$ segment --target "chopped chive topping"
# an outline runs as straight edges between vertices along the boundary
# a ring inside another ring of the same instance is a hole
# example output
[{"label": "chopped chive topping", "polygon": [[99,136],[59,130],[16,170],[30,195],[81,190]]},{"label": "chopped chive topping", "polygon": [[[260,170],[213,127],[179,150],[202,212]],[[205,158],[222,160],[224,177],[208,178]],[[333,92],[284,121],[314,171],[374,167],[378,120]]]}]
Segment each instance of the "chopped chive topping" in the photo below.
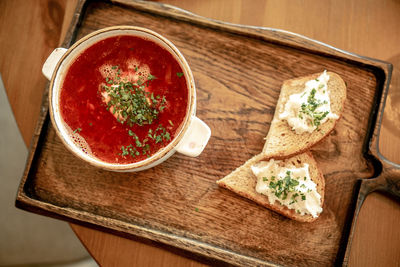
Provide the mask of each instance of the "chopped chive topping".
[{"label": "chopped chive topping", "polygon": [[271,178],[271,182],[269,183],[269,187],[275,195],[277,197],[283,200],[287,198],[289,192],[291,192],[295,191],[295,187],[299,184],[298,180],[291,178],[291,172],[287,170],[286,175],[283,179],[278,179],[275,183],[274,181],[275,177],[273,175]]},{"label": "chopped chive topping", "polygon": [[181,72],[177,72],[176,74],[178,77],[182,77],[184,74]]},{"label": "chopped chive topping", "polygon": [[311,91],[309,97],[308,95],[307,103],[303,103],[301,106],[301,109],[298,114],[299,118],[303,119],[305,117],[302,115],[307,115],[311,118],[310,122],[312,126],[318,127],[321,123],[321,122],[329,113],[329,111],[321,112],[316,111],[317,108],[323,104],[327,104],[324,102],[326,101],[322,102],[315,98],[316,90],[314,87]]},{"label": "chopped chive topping", "polygon": [[[288,170],[285,176],[278,177],[277,180],[275,176],[271,176],[268,180],[268,177],[262,177],[263,181],[267,182],[272,194],[273,194],[280,200],[286,200],[290,196],[290,201],[288,205],[291,205],[297,202],[299,197],[300,197],[302,201],[306,200],[306,195],[296,187],[300,184],[299,180],[302,177],[292,178],[292,172]],[[307,189],[306,185],[302,184],[301,183],[300,188]],[[306,181],[306,176],[302,178]],[[307,191],[308,192],[312,191],[309,188]]]}]

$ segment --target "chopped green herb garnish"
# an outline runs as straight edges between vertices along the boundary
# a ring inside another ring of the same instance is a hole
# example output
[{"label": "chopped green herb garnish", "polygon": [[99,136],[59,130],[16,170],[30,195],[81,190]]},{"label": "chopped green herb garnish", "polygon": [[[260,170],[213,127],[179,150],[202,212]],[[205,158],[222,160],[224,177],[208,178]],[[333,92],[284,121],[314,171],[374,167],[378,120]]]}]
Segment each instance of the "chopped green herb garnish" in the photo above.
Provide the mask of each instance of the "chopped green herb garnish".
[{"label": "chopped green herb garnish", "polygon": [[[117,121],[122,124],[126,123],[130,127],[136,125],[140,126],[147,125],[152,125],[164,108],[167,101],[164,95],[156,95],[145,90],[149,83],[157,77],[149,73],[148,77],[140,77],[136,83],[123,81],[120,76],[121,71],[118,66],[113,66],[112,69],[116,70],[116,76],[112,80],[109,76],[105,80],[108,85],[103,86],[103,88],[110,98],[106,105],[106,109],[115,114]],[[159,124],[156,128],[154,126],[150,128],[144,138],[140,138],[131,129],[127,129],[127,133],[133,139],[131,144],[125,146],[121,146],[121,153],[118,154],[124,157],[128,156],[135,157],[142,155],[150,156],[151,143],[160,143],[171,140],[171,135],[163,125]],[[169,124],[173,127],[173,123],[169,120]],[[135,71],[138,71],[138,66],[135,66]],[[147,78],[146,82],[142,81]]]},{"label": "chopped green herb garnish", "polygon": [[[140,126],[144,124],[151,124],[158,116],[159,112],[165,108],[164,104],[166,101],[164,95],[161,101],[157,100],[162,96],[155,96],[146,91],[141,78],[135,83],[121,81],[117,83],[108,77],[105,79],[107,84],[113,84],[113,86],[105,86],[103,87],[111,99],[107,104],[108,110],[113,105],[113,114],[118,114],[118,121],[122,123],[128,123],[129,126],[136,124]],[[153,80],[157,78],[150,74],[148,77],[149,80]],[[118,69],[118,74],[120,73],[120,69]],[[150,97],[151,101],[148,101]]]},{"label": "chopped green herb garnish", "polygon": [[155,138],[155,142],[158,143],[162,142],[162,138],[161,135],[157,135]]},{"label": "chopped green herb garnish", "polygon": [[170,140],[170,136],[169,132],[166,132],[164,135],[165,140],[169,141]]},{"label": "chopped green herb garnish", "polygon": [[137,139],[136,140],[136,147],[142,147],[142,143]]},{"label": "chopped green herb garnish", "polygon": [[140,154],[135,147],[131,146],[133,145],[131,144],[127,146],[121,146],[121,151],[120,155],[124,157],[128,155],[133,156],[131,157],[135,157],[139,155]]},{"label": "chopped green herb garnish", "polygon": [[262,178],[264,182],[269,180],[268,179],[267,177],[266,177],[262,177]]},{"label": "chopped green herb garnish", "polygon": [[151,74],[149,74],[148,78],[147,76],[148,80],[152,81],[153,80],[157,78],[153,75]]},{"label": "chopped green herb garnish", "polygon": [[74,130],[73,133],[80,132],[81,132],[82,129],[80,128],[78,128]]},{"label": "chopped green herb garnish", "polygon": [[295,186],[299,185],[299,181],[295,179],[291,178],[291,172],[287,170],[286,175],[283,179],[279,179],[279,180],[275,182],[273,181],[275,177],[273,176],[271,177],[271,181],[269,184],[269,188],[273,189],[272,191],[275,195],[275,196],[284,200],[287,198],[289,192],[291,192],[295,191]]},{"label": "chopped green herb garnish", "polygon": [[176,74],[178,77],[182,77],[184,74],[181,72],[177,72]]},{"label": "chopped green herb garnish", "polygon": [[317,127],[322,123],[321,122],[329,113],[329,111],[321,112],[316,111],[317,108],[323,104],[324,104],[328,103],[322,102],[315,98],[316,90],[314,87],[311,91],[309,97],[308,95],[307,103],[303,103],[301,106],[301,110],[299,112],[298,117],[302,119],[304,118],[303,115],[307,115],[311,118],[310,121],[311,125]]},{"label": "chopped green herb garnish", "polygon": [[149,153],[150,149],[150,145],[149,144],[145,144],[143,148],[143,153],[142,151],[143,155],[147,153]]}]

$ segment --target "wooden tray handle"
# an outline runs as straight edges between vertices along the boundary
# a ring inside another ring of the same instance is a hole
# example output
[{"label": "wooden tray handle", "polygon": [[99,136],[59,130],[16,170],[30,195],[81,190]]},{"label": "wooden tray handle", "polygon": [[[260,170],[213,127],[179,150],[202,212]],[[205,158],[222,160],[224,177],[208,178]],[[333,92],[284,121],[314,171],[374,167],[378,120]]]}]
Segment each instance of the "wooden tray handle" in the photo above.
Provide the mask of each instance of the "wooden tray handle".
[{"label": "wooden tray handle", "polygon": [[400,199],[400,169],[393,167],[388,168],[384,168],[382,173],[376,178],[372,179],[368,179],[362,180],[360,190],[360,195],[364,195],[364,199],[369,193],[376,191],[385,192],[399,199]]},{"label": "wooden tray handle", "polygon": [[361,207],[367,196],[369,194],[373,192],[381,192],[386,193],[394,197],[399,201],[400,199],[400,169],[386,163],[383,163],[383,170],[381,174],[375,178],[369,179],[365,179],[361,180],[360,188],[359,191],[355,206],[353,219],[351,225],[348,241],[346,246],[345,253],[343,260],[343,266],[347,266],[350,254],[351,242],[355,231],[355,227],[356,223]]}]

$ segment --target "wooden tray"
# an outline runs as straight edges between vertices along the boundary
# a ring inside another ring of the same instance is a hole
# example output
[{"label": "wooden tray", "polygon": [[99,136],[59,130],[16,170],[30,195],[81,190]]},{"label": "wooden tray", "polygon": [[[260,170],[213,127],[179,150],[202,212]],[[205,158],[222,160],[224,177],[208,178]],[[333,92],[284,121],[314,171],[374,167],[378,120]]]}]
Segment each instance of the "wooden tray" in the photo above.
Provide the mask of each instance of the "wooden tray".
[{"label": "wooden tray", "polygon": [[[348,53],[298,35],[273,29],[242,26],[206,19],[173,7],[155,3],[127,1],[109,2],[80,1],[78,5],[75,17],[64,43],[65,48],[90,32],[113,25],[135,25],[149,28],[167,37],[182,51],[193,71],[197,88],[197,115],[211,127],[212,135],[209,144],[199,158],[191,158],[176,154],[160,166],[138,173],[114,173],[96,169],[73,156],[62,144],[49,121],[47,90],[44,97],[42,112],[35,134],[27,165],[17,196],[16,206],[30,211],[98,228],[128,237],[162,244],[191,256],[210,261],[214,264],[226,263],[237,265],[296,265],[301,266],[347,264],[349,242],[352,236],[351,230],[365,196],[373,190],[385,190],[399,197],[400,171],[380,158],[377,148],[380,121],[392,68],[390,64]],[[326,199],[321,217],[315,223],[299,223],[283,217],[216,185],[215,181],[229,173],[261,150],[272,118],[282,82],[288,79],[325,70],[338,72],[348,85],[348,96],[343,117],[331,135],[311,150],[326,178]]]}]

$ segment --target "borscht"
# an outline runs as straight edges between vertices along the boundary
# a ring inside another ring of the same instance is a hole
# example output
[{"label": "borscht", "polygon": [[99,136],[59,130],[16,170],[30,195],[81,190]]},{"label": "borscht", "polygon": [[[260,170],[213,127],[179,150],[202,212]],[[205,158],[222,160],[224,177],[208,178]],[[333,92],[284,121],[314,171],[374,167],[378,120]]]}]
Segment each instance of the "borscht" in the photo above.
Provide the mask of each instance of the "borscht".
[{"label": "borscht", "polygon": [[105,162],[123,164],[133,163],[146,159],[170,143],[180,130],[188,109],[188,90],[186,80],[181,67],[178,62],[170,52],[153,41],[140,37],[128,35],[121,35],[107,38],[96,43],[84,50],[70,65],[64,77],[60,95],[60,111],[66,127],[75,143],[85,152]]}]

